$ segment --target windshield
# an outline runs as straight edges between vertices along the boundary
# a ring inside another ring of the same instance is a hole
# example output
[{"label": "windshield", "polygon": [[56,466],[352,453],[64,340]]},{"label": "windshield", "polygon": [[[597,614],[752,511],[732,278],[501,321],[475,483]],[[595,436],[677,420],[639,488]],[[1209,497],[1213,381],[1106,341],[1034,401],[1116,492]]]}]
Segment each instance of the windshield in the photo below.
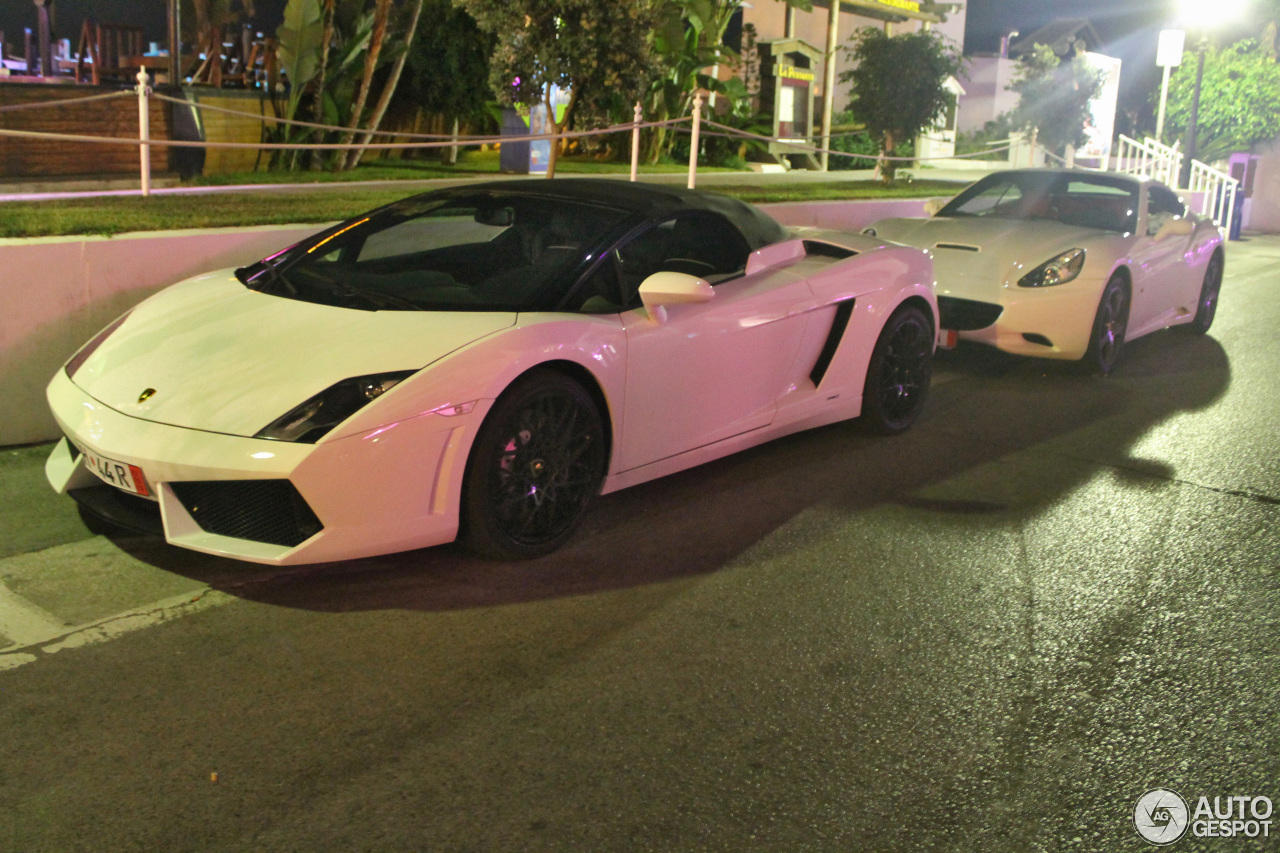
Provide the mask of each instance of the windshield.
[{"label": "windshield", "polygon": [[1125,233],[1134,231],[1138,206],[1135,182],[1103,175],[1073,174],[1050,172],[1005,172],[991,175],[968,188],[942,208],[935,216],[942,217],[995,217],[1026,220],[1049,220],[1071,225]]},{"label": "windshield", "polygon": [[470,195],[429,195],[412,198],[344,224],[287,252],[238,271],[241,281],[254,289],[308,302],[367,310],[409,310],[520,311],[551,307],[573,282],[574,275],[590,252],[628,216],[624,211],[560,199],[519,194],[486,193]]}]

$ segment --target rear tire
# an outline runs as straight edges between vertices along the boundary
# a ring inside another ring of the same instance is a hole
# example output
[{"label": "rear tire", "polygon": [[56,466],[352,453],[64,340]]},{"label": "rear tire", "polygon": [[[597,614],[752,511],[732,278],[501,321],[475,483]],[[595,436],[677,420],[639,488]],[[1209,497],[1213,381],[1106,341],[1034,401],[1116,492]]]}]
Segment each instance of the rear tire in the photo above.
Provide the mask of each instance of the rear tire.
[{"label": "rear tire", "polygon": [[593,399],[578,383],[553,370],[538,369],[521,377],[499,397],[481,427],[471,450],[463,486],[462,539],[476,554],[502,560],[528,559],[552,552],[570,538],[591,501],[598,495],[605,467],[605,446],[602,420]]},{"label": "rear tire", "polygon": [[1198,302],[1196,315],[1189,325],[1189,329],[1194,333],[1203,334],[1207,333],[1211,326],[1215,316],[1224,269],[1224,260],[1221,253],[1215,252],[1208,263]]},{"label": "rear tire", "polygon": [[1098,306],[1087,351],[1081,361],[1086,370],[1101,375],[1108,375],[1120,359],[1124,343],[1129,313],[1129,290],[1124,278],[1114,274],[1105,287]]},{"label": "rear tire", "polygon": [[932,319],[918,307],[908,305],[900,308],[891,316],[882,329],[869,362],[863,393],[862,415],[859,419],[864,428],[876,433],[890,435],[903,432],[915,422],[923,407],[932,375],[932,360],[935,340]]}]

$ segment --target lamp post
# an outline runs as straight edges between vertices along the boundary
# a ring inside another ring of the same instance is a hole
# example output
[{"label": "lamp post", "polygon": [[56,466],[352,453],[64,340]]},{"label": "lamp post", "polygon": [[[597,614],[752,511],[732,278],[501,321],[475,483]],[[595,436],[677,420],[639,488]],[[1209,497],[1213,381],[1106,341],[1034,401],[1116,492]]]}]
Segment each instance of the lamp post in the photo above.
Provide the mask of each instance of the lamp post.
[{"label": "lamp post", "polygon": [[1186,32],[1176,29],[1162,30],[1159,36],[1157,55],[1157,65],[1163,68],[1161,94],[1159,104],[1155,138],[1159,142],[1163,143],[1163,131],[1170,75],[1170,69],[1181,64]]},{"label": "lamp post", "polygon": [[1196,47],[1197,57],[1197,67],[1186,137],[1185,155],[1179,180],[1180,185],[1184,187],[1189,185],[1192,162],[1196,154],[1196,138],[1198,127],[1198,114],[1203,76],[1205,53],[1208,41],[1207,33],[1210,28],[1241,17],[1249,0],[1179,0],[1179,19],[1184,27],[1199,34]]},{"label": "lamp post", "polygon": [[1200,43],[1197,47],[1197,68],[1186,134],[1185,156],[1182,165],[1179,181],[1180,187],[1189,187],[1192,163],[1197,153],[1196,143],[1198,126],[1198,115],[1203,75],[1205,55],[1205,39],[1201,39]]}]

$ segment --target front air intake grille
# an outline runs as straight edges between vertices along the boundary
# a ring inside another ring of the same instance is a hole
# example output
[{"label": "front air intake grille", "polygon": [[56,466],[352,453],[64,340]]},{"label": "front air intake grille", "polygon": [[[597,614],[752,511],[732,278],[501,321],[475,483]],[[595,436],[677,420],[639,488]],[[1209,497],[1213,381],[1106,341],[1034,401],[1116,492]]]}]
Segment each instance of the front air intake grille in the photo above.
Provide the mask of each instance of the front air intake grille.
[{"label": "front air intake grille", "polygon": [[968,331],[986,328],[996,322],[1004,310],[1001,305],[953,297],[939,296],[937,300],[939,311],[941,328],[960,331]]},{"label": "front air intake grille", "polygon": [[173,482],[169,484],[178,499],[201,528],[207,532],[230,537],[289,547],[298,545],[320,531],[323,525],[291,482],[287,480],[244,480],[240,481],[193,481]]}]

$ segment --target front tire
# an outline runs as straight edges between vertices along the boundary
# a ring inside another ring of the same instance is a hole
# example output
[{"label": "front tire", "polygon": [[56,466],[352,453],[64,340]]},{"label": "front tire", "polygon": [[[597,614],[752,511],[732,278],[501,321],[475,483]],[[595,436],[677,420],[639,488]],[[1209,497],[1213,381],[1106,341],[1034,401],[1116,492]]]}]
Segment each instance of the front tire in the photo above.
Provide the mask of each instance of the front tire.
[{"label": "front tire", "polygon": [[1211,326],[1215,316],[1223,274],[1224,262],[1222,254],[1215,252],[1208,263],[1198,302],[1196,315],[1189,326],[1190,330],[1199,334],[1206,334]]},{"label": "front tire", "polygon": [[599,492],[605,465],[603,422],[593,399],[578,383],[553,370],[538,369],[521,377],[499,397],[482,425],[471,450],[463,488],[462,538],[475,553],[496,559],[513,560],[541,556],[557,549],[571,536],[588,506]]},{"label": "front tire", "polygon": [[889,435],[901,433],[915,422],[923,407],[932,375],[932,360],[935,341],[932,320],[918,307],[908,305],[898,309],[882,328],[869,362],[863,393],[861,424],[872,432]]},{"label": "front tire", "polygon": [[1129,313],[1129,289],[1123,277],[1115,274],[1108,282],[1104,290],[1096,313],[1088,348],[1082,360],[1087,370],[1102,375],[1108,375],[1120,359],[1125,338]]}]

